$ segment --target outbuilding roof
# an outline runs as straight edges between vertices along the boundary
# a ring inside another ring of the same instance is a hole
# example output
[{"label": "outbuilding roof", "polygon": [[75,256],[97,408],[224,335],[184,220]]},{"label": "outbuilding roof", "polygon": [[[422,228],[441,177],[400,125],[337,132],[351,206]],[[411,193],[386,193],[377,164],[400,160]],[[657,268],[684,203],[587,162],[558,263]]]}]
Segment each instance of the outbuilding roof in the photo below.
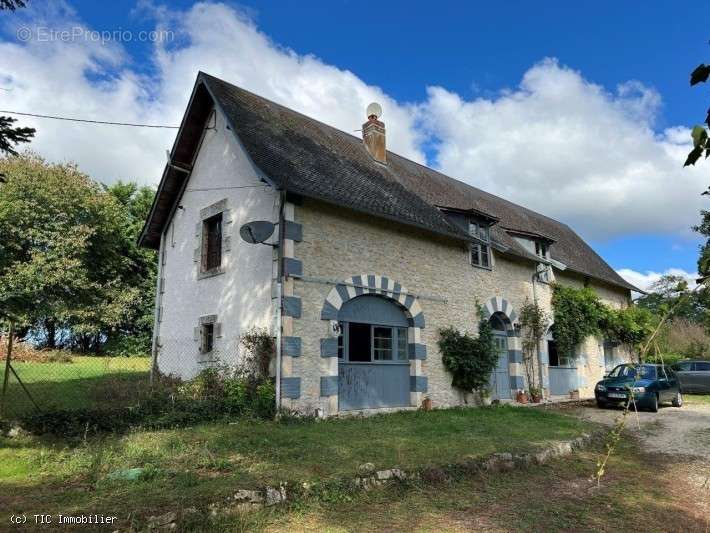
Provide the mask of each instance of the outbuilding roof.
[{"label": "outbuilding roof", "polygon": [[191,160],[186,153],[197,148],[196,132],[204,127],[207,94],[216,108],[220,109],[254,163],[275,186],[302,196],[316,199],[461,240],[472,240],[467,232],[446,215],[445,209],[480,213],[499,222],[493,226],[491,236],[511,253],[527,259],[532,259],[510,233],[536,235],[554,243],[550,248],[550,256],[577,273],[631,290],[639,290],[624,280],[567,225],[457,180],[391,152],[387,151],[387,164],[378,163],[370,156],[361,139],[205,73],[199,73],[196,86],[172,153],[172,164],[166,167],[153,208],[140,239],[142,245],[157,248],[162,231],[170,216],[170,206],[175,204],[187,173],[179,169],[181,165],[189,166]]}]

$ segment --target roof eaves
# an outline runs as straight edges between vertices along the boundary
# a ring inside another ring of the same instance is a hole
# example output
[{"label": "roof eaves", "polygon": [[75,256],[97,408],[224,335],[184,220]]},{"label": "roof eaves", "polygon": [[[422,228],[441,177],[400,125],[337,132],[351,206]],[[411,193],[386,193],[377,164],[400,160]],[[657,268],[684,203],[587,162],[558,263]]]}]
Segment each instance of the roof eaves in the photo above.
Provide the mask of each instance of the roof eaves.
[{"label": "roof eaves", "polygon": [[525,237],[529,237],[541,239],[548,241],[550,243],[556,242],[556,239],[544,234],[536,232],[532,232],[525,230],[521,230],[509,227],[501,226],[505,231],[512,235],[517,235]]}]

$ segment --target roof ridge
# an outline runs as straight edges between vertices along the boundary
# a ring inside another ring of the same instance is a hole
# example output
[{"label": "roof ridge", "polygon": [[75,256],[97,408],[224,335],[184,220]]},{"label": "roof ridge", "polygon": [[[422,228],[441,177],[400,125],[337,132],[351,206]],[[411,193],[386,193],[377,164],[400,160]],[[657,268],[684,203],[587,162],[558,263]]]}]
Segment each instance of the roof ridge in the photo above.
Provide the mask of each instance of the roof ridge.
[{"label": "roof ridge", "polygon": [[[472,185],[432,167],[414,160],[391,150],[386,149],[387,153],[403,160],[414,164],[426,170],[433,172],[446,179],[457,183],[471,189],[494,197],[498,200],[505,202],[511,205],[525,210],[535,215],[543,217],[559,224],[567,224],[530,208],[516,203],[503,197]],[[361,142],[362,139],[350,133],[297,110],[291,108],[239,86],[210,74],[203,71],[199,71],[198,76],[208,77],[220,83],[226,84],[238,90],[274,105],[288,112],[297,114],[302,117],[310,121],[320,124],[337,132],[340,134]]]},{"label": "roof ridge", "polygon": [[[555,256],[574,270],[609,283],[636,290],[596,253],[568,224],[474,186],[388,149],[388,165],[378,165],[369,156],[360,138],[343,130],[207,73],[200,71],[198,77],[215,96],[225,112],[233,117],[236,135],[240,136],[255,163],[274,179],[281,180],[288,176],[290,186],[300,189],[300,194],[451,236],[451,229],[465,231],[446,218],[437,206],[456,208],[472,208],[501,219],[501,226],[513,229],[550,233],[549,237],[559,237]],[[387,189],[385,182],[398,185],[402,192]],[[501,229],[508,240],[513,240],[509,233]]]}]

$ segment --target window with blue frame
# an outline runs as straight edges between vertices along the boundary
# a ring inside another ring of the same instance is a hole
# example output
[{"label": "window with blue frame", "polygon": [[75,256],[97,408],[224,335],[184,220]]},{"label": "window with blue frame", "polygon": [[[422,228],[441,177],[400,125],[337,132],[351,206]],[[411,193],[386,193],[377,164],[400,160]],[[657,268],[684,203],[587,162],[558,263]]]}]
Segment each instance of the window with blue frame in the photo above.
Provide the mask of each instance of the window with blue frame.
[{"label": "window with blue frame", "polygon": [[408,360],[407,328],[351,322],[342,322],[341,327],[341,333],[338,338],[338,357],[347,362],[360,362],[364,363],[373,362],[402,362]]}]

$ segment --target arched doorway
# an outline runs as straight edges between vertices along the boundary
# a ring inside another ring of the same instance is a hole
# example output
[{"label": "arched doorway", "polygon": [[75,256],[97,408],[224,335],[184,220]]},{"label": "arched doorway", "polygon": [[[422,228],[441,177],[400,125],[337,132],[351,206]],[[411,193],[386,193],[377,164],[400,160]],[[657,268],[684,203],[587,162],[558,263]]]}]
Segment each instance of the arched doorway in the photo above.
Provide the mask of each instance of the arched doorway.
[{"label": "arched doorway", "polygon": [[509,371],[509,360],[508,329],[506,326],[507,317],[499,312],[495,312],[489,319],[493,332],[493,336],[496,349],[498,353],[498,362],[496,367],[491,374],[490,382],[491,390],[491,395],[493,399],[511,399],[511,389]]},{"label": "arched doorway", "polygon": [[342,332],[338,339],[338,410],[352,410],[408,406],[410,402],[410,368],[408,350],[408,329],[411,323],[402,308],[391,299],[377,295],[362,295],[346,301],[337,313]]}]

